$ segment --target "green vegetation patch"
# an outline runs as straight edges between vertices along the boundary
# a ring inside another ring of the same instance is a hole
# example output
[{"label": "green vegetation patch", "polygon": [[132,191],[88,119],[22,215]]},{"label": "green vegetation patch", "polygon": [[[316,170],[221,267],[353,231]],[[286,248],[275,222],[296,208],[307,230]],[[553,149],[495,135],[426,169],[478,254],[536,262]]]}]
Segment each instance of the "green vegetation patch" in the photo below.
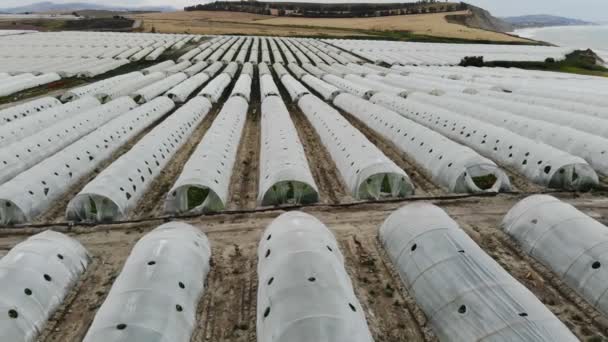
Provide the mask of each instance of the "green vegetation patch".
[{"label": "green vegetation patch", "polygon": [[485,190],[492,188],[496,182],[497,180],[496,176],[493,174],[487,174],[487,175],[475,177],[472,177],[473,182],[477,185],[480,189]]},{"label": "green vegetation patch", "polygon": [[544,62],[528,61],[499,61],[485,62],[482,56],[468,56],[463,58],[460,64],[462,66],[491,67],[516,68],[532,70],[551,71],[595,76],[608,77],[608,69],[598,63],[605,62],[595,54],[591,49],[586,50],[577,50],[569,54],[562,60],[557,61],[552,58],[547,58]]}]

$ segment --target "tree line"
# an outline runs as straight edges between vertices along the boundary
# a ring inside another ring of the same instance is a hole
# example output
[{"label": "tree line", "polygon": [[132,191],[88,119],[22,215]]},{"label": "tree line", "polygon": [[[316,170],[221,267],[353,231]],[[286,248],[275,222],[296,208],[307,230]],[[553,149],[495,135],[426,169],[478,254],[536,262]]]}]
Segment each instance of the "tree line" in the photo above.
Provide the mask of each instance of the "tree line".
[{"label": "tree line", "polygon": [[450,2],[441,2],[434,0],[426,0],[417,2],[403,3],[332,3],[328,4],[318,3],[276,2],[244,1],[218,1],[206,4],[200,4],[183,8],[186,11],[230,11],[282,16],[319,17],[370,17],[444,12],[460,11],[468,9],[468,5],[463,2],[458,3]]}]

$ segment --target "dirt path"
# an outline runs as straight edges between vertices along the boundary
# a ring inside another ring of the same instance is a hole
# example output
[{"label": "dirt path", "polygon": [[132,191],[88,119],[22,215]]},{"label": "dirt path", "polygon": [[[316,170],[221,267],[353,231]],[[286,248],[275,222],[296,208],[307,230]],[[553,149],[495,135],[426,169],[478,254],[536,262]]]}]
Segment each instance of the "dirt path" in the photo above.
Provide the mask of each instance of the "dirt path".
[{"label": "dirt path", "polygon": [[[345,259],[345,266],[351,278],[355,292],[364,308],[370,329],[376,341],[392,342],[413,341],[437,341],[425,316],[401,283],[377,238],[377,230],[387,216],[407,202],[395,203],[362,203],[346,207],[316,206],[301,209],[319,218],[334,232]],[[264,229],[283,209],[264,212],[203,216],[187,220],[207,234],[213,249],[212,265],[204,295],[200,302],[193,341],[244,342],[256,342],[255,330],[257,279],[256,267],[258,243]],[[599,341],[608,335],[608,318],[595,310],[548,269],[522,253],[515,243],[498,228],[506,212],[525,195],[502,194],[496,197],[475,197],[464,199],[438,200],[433,202],[448,212],[481,247],[512,275],[532,292],[583,341]],[[93,260],[85,275],[62,306],[51,318],[38,342],[80,342],[137,240],[163,222],[154,222],[131,224],[99,225],[93,228],[78,225],[62,229],[80,241],[90,252]],[[604,198],[592,194],[574,194],[558,193],[554,195],[575,205],[594,217],[600,218],[608,216],[608,207]],[[0,251],[7,251],[28,236],[44,229],[38,228],[0,230]]]},{"label": "dirt path", "polygon": [[251,99],[243,132],[240,142],[234,167],[231,179],[227,209],[235,209],[256,208],[257,204],[259,169],[261,121],[261,107],[260,100],[259,79],[255,71],[252,83]]},{"label": "dirt path", "polygon": [[288,108],[302,144],[307,158],[309,167],[319,190],[320,203],[345,203],[354,201],[353,196],[349,194],[346,186],[331,156],[321,141],[317,133],[296,104],[288,104]]}]

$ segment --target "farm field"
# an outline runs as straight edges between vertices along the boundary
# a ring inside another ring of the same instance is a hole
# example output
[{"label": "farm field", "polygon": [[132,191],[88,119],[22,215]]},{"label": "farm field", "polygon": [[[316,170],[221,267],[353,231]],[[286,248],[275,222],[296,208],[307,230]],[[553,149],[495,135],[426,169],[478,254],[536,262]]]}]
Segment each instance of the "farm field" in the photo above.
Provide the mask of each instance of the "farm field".
[{"label": "farm field", "polygon": [[349,29],[329,28],[317,28],[274,26],[263,24],[263,20],[271,18],[273,16],[260,15],[247,13],[215,11],[211,12],[203,11],[187,12],[151,13],[134,15],[130,17],[137,20],[143,20],[143,32],[149,32],[153,29],[160,33],[182,33],[219,35],[226,34],[260,35],[279,36],[334,36],[338,37],[351,36],[366,36],[367,34]]},{"label": "farm field", "polygon": [[133,16],[134,19],[144,20],[144,31],[148,32],[154,27],[157,32],[168,33],[217,34],[240,34],[263,35],[296,36],[366,36],[374,33],[380,35],[384,32],[408,32],[418,35],[446,38],[454,38],[466,40],[479,40],[501,42],[529,43],[529,40],[515,37],[505,34],[468,27],[448,22],[444,16],[449,15],[466,15],[468,12],[458,12],[380,17],[370,18],[346,18],[342,19],[318,18],[278,17],[246,13],[214,11],[194,11],[190,12],[152,13]]},{"label": "farm field", "polygon": [[483,56],[486,61],[540,61],[564,58],[573,52],[557,47],[392,42],[369,40],[174,34],[8,31],[0,39],[0,74],[0,182],[0,311],[0,340],[55,341],[115,341],[161,336],[170,341],[290,341],[317,333],[337,341],[479,341],[489,336],[525,341],[600,341],[608,338],[606,260],[608,145],[608,81],[601,77],[509,68],[458,67],[463,56]]}]

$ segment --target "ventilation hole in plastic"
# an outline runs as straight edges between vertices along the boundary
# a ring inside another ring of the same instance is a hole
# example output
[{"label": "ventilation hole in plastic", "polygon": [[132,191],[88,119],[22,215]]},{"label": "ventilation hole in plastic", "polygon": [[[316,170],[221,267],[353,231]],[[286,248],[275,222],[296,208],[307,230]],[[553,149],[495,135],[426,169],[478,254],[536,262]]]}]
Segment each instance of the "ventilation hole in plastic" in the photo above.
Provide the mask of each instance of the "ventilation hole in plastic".
[{"label": "ventilation hole in plastic", "polygon": [[25,294],[29,296],[32,295],[32,290],[28,288],[25,288],[24,291]]},{"label": "ventilation hole in plastic", "polygon": [[601,263],[599,261],[595,261],[594,263],[593,261],[592,268],[595,269],[599,269],[601,267]]},{"label": "ventilation hole in plastic", "polygon": [[273,283],[274,279],[274,277],[272,277],[268,280],[267,285],[271,285]]},{"label": "ventilation hole in plastic", "polygon": [[272,250],[268,249],[265,255],[266,258],[269,257],[270,253],[271,255],[271,251]]},{"label": "ventilation hole in plastic", "polygon": [[263,317],[265,318],[269,316],[270,312],[270,307],[267,307],[264,312],[264,316]]},{"label": "ventilation hole in plastic", "polygon": [[462,314],[466,313],[467,309],[466,305],[461,305],[458,309],[458,313]]},{"label": "ventilation hole in plastic", "polygon": [[333,250],[330,246],[326,246],[329,251],[333,252]]},{"label": "ventilation hole in plastic", "polygon": [[120,323],[122,324],[118,324],[116,327],[117,330],[122,330],[126,329],[127,325],[128,324]]},{"label": "ventilation hole in plastic", "polygon": [[415,251],[417,248],[417,244],[413,244],[411,248],[411,251]]},{"label": "ventilation hole in plastic", "polygon": [[351,303],[348,304],[350,308],[353,312],[356,312],[356,307]]},{"label": "ventilation hole in plastic", "polygon": [[64,258],[62,254],[57,254],[57,257],[61,260],[65,259]]},{"label": "ventilation hole in plastic", "polygon": [[466,253],[465,252],[464,250],[459,250],[458,252],[462,254]]},{"label": "ventilation hole in plastic", "polygon": [[537,224],[538,222],[538,220],[536,219],[534,219],[532,220],[531,221],[532,224]]},{"label": "ventilation hole in plastic", "polygon": [[185,289],[185,284],[184,283],[180,281],[178,284],[178,285],[181,289]]},{"label": "ventilation hole in plastic", "polygon": [[179,312],[182,312],[183,311],[183,307],[181,305],[177,304],[176,306],[176,310]]},{"label": "ventilation hole in plastic", "polygon": [[267,239],[267,241],[271,239],[272,235],[271,233],[267,238],[266,241]]},{"label": "ventilation hole in plastic", "polygon": [[316,278],[314,277],[309,277],[308,280],[310,282],[315,282],[316,280]]},{"label": "ventilation hole in plastic", "polygon": [[18,317],[19,315],[17,311],[13,309],[10,309],[8,312],[8,316],[13,319],[19,318]]},{"label": "ventilation hole in plastic", "polygon": [[45,276],[43,276],[45,280],[50,282],[52,279],[50,275],[46,274],[43,275]]},{"label": "ventilation hole in plastic", "polygon": [[147,264],[150,266],[152,266],[156,264],[156,262],[154,261],[149,261]]},{"label": "ventilation hole in plastic", "polygon": [[544,173],[547,174],[549,174],[551,170],[551,166],[546,166],[544,169]]},{"label": "ventilation hole in plastic", "polygon": [[523,312],[518,314],[520,315],[518,316],[522,317],[526,317],[529,315],[525,312]]}]

